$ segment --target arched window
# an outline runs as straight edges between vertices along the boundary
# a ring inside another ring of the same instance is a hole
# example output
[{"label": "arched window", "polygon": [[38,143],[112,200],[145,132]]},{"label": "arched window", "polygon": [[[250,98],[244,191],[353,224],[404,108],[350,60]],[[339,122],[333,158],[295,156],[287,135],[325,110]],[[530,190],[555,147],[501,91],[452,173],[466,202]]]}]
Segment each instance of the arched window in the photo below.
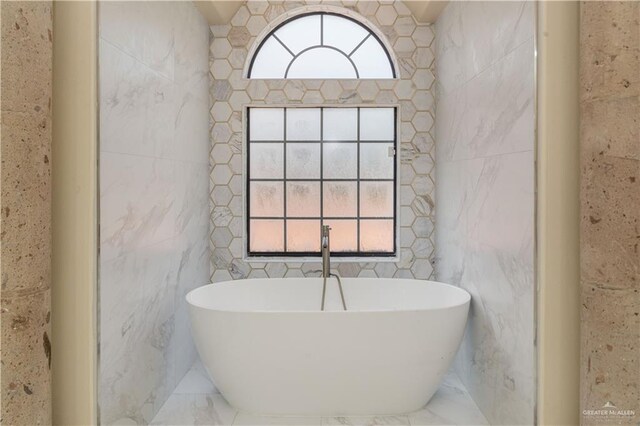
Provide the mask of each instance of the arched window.
[{"label": "arched window", "polygon": [[326,12],[318,12],[295,17],[281,24],[263,39],[252,59],[247,76],[253,79],[390,79],[395,78],[396,74],[390,55],[376,34],[362,24],[353,19],[338,14]]}]

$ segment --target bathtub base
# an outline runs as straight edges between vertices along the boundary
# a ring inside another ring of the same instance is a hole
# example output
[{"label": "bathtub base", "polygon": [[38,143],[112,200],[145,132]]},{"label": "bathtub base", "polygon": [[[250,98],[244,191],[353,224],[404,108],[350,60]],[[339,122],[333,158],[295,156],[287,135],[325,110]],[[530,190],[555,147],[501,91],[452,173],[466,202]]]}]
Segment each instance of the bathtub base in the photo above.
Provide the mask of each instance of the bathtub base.
[{"label": "bathtub base", "polygon": [[[248,315],[254,318],[218,318],[213,321],[219,324],[226,323],[224,335],[199,344],[200,354],[219,390],[231,405],[242,411],[263,415],[328,416],[383,415],[403,414],[421,409],[435,393],[449,367],[449,361],[454,355],[457,345],[448,346],[442,341],[438,342],[434,325],[439,321],[421,313],[378,313],[371,315],[362,313],[347,319],[335,314],[333,319],[322,313],[311,319],[308,314],[298,318],[293,313],[288,319],[264,318],[260,314]],[[244,339],[232,331],[239,322],[252,331],[250,339]],[[223,360],[215,342],[227,341],[229,358]],[[411,330],[415,327],[431,334],[430,343]]]}]

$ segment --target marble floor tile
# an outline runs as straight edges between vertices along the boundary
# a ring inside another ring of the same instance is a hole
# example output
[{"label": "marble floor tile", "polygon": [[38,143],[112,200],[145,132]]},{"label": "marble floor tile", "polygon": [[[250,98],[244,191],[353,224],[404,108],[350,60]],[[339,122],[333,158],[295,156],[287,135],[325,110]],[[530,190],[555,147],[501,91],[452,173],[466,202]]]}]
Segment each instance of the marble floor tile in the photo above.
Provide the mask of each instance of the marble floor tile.
[{"label": "marble floor tile", "polygon": [[454,373],[449,373],[445,378],[440,388],[426,406],[421,410],[409,414],[409,421],[411,426],[442,425],[463,425],[468,426],[487,425],[489,424],[458,377]]},{"label": "marble floor tile", "polygon": [[281,426],[354,426],[401,425],[411,426],[424,425],[488,425],[488,423],[458,377],[453,372],[446,375],[440,388],[425,408],[407,415],[389,416],[370,416],[292,417],[263,416],[240,412],[231,407],[215,388],[199,359],[181,381],[150,424],[154,425],[233,425],[256,426],[260,425]]},{"label": "marble floor tile", "polygon": [[342,425],[349,426],[361,426],[394,425],[410,425],[408,416],[401,416],[371,416],[335,417],[324,417],[322,424],[324,426],[338,426]]},{"label": "marble floor tile", "polygon": [[151,423],[153,425],[163,425],[167,426],[182,425],[232,425],[238,411],[231,407],[220,394],[172,394],[159,411]]},{"label": "marble floor tile", "polygon": [[239,412],[233,424],[234,426],[238,425],[251,426],[265,425],[280,426],[322,426],[322,417],[288,417],[266,416],[262,416]]}]

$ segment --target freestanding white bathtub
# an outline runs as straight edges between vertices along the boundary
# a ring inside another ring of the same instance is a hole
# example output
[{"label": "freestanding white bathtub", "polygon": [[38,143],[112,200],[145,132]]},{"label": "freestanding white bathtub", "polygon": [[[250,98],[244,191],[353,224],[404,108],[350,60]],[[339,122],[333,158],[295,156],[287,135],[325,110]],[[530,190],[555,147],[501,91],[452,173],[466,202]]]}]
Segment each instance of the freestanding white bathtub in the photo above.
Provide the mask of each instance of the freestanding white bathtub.
[{"label": "freestanding white bathtub", "polygon": [[328,280],[326,311],[320,311],[322,278],[291,278],[287,279],[251,279],[207,285],[191,291],[187,296],[190,309],[193,335],[201,358],[218,389],[232,406],[247,412],[278,415],[370,415],[408,413],[422,408],[436,391],[461,342],[467,317],[470,295],[460,288],[435,282],[403,279],[343,278],[343,284],[348,311],[343,313],[335,278]]}]

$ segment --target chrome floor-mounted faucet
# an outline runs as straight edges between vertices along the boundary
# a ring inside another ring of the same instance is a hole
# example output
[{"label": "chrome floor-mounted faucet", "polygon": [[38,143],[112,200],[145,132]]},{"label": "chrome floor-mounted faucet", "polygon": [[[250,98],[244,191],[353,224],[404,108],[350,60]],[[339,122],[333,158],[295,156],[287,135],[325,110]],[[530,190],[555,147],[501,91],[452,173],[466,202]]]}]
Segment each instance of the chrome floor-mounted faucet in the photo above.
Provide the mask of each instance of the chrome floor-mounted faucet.
[{"label": "chrome floor-mounted faucet", "polygon": [[347,309],[342,286],[340,277],[336,274],[331,274],[330,263],[330,232],[331,228],[327,225],[322,225],[321,242],[322,266],[323,288],[322,295],[321,310],[324,311],[325,304],[326,288],[327,279],[332,276],[337,279],[339,289],[343,308],[346,312]]},{"label": "chrome floor-mounted faucet", "polygon": [[322,264],[322,277],[325,278],[329,277],[331,273],[330,270],[330,232],[331,228],[327,225],[322,226],[321,242]]}]

